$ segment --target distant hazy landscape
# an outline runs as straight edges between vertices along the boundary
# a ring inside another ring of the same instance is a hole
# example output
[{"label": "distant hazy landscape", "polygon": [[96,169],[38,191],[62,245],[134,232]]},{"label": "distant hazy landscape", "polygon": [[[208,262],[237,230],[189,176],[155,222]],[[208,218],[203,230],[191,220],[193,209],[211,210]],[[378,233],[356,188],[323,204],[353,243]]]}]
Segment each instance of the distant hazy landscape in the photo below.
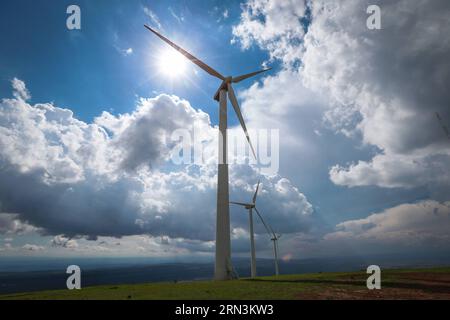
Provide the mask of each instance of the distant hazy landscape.
[{"label": "distant hazy landscape", "polygon": [[[65,272],[68,265],[74,264],[79,265],[82,271],[82,287],[103,285],[134,284],[152,282],[176,282],[192,280],[207,280],[213,277],[214,266],[212,260],[208,259],[184,260],[175,261],[147,258],[33,258],[29,257],[13,258],[2,257],[0,261],[0,294],[49,290],[66,289],[66,280],[68,276]],[[323,258],[285,261],[280,261],[280,270],[282,274],[298,274],[328,272],[347,272],[365,270],[370,264],[376,264],[382,268],[424,268],[436,266],[450,266],[450,255],[437,259],[422,253],[421,255],[409,256],[388,255],[382,256],[362,257]],[[249,258],[239,258],[232,261],[239,277],[249,277]],[[271,276],[274,272],[273,260],[258,259],[257,263],[259,276]]]},{"label": "distant hazy landscape", "polygon": [[0,300],[167,300],[255,300],[331,300],[381,300],[385,299],[394,300],[398,299],[405,300],[450,300],[450,268],[404,268],[402,269],[385,269],[382,274],[382,278],[380,290],[369,290],[366,285],[367,275],[364,270],[353,272],[329,272],[250,278],[241,278],[237,280],[221,281],[213,281],[209,280],[199,281],[166,282],[95,286],[83,288],[82,290],[48,290],[24,293],[14,293],[0,295]]}]

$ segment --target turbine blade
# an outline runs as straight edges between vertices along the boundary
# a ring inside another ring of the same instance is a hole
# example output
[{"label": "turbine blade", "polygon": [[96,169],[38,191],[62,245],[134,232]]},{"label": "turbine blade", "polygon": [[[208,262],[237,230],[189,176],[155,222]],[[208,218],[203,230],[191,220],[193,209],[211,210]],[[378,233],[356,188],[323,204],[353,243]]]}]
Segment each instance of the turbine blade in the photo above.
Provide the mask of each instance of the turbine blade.
[{"label": "turbine blade", "polygon": [[258,180],[258,182],[256,190],[253,197],[253,202],[255,205],[256,201],[257,195],[260,183],[260,180]]},{"label": "turbine blade", "polygon": [[242,203],[240,202],[234,202],[230,201],[229,203],[242,206],[249,206],[250,205],[251,207],[251,204]]},{"label": "turbine blade", "polygon": [[176,50],[183,55],[192,62],[211,75],[223,80],[225,79],[225,77],[202,61],[183,49],[150,27],[146,25],[144,25],[146,28],[171,46]]},{"label": "turbine blade", "polygon": [[252,144],[243,118],[240,109],[238,102],[233,89],[230,83],[227,84],[229,98],[238,118],[241,125],[243,129],[252,152],[255,158],[256,159],[257,159],[255,151]]},{"label": "turbine blade", "polygon": [[271,231],[271,227],[270,229],[264,220],[256,207],[254,208],[257,214],[264,226],[270,237],[273,233]]},{"label": "turbine blade", "polygon": [[254,76],[261,73],[271,70],[273,68],[269,68],[261,70],[258,71],[243,75],[235,77],[233,77],[232,81],[233,83],[237,83],[244,80]]}]

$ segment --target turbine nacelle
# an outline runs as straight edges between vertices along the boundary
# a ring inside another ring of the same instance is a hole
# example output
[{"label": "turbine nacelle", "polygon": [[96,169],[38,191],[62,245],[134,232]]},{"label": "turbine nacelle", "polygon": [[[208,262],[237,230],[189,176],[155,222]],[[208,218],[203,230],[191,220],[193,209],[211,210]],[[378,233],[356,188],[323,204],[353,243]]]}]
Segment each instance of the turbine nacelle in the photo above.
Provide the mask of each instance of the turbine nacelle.
[{"label": "turbine nacelle", "polygon": [[276,241],[280,239],[281,235],[282,234],[274,234],[274,235],[271,239],[271,241]]},{"label": "turbine nacelle", "polygon": [[254,209],[256,205],[254,203],[252,204],[246,203],[234,202],[232,201],[229,203],[237,205],[242,206],[246,209],[248,210],[250,209]]},{"label": "turbine nacelle", "polygon": [[260,182],[259,180],[254,194],[252,199],[252,203],[251,203],[233,202],[233,201],[229,203],[237,205],[242,206],[246,209],[248,210],[252,209],[256,209],[256,201],[259,188]]},{"label": "turbine nacelle", "polygon": [[232,80],[232,77],[229,77],[222,81],[222,82],[214,95],[213,99],[219,102],[219,94],[221,90],[229,91],[228,90],[228,84],[230,84]]},{"label": "turbine nacelle", "polygon": [[216,92],[213,98],[217,101],[219,101],[219,96],[220,90],[224,90],[229,91],[229,86],[233,83],[238,83],[244,80],[264,72],[271,70],[273,68],[267,68],[258,71],[242,75],[235,77],[230,76],[226,77],[221,77],[222,81],[221,85],[219,87]]}]

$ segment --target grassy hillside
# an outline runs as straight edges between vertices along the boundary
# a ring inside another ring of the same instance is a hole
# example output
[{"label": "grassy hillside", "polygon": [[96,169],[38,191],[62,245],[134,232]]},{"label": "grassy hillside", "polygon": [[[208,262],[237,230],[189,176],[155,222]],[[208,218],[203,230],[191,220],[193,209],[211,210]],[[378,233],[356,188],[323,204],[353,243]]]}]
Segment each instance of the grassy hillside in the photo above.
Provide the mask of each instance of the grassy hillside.
[{"label": "grassy hillside", "polygon": [[416,269],[386,270],[382,271],[382,289],[370,291],[366,287],[366,280],[368,276],[365,272],[308,274],[300,275],[287,275],[276,277],[263,277],[255,279],[244,279],[229,281],[198,281],[174,283],[153,283],[133,285],[123,285],[87,287],[80,290],[60,290],[29,293],[1,295],[0,299],[178,299],[192,299],[196,300],[215,299],[450,299],[450,268],[436,268],[434,269]]}]

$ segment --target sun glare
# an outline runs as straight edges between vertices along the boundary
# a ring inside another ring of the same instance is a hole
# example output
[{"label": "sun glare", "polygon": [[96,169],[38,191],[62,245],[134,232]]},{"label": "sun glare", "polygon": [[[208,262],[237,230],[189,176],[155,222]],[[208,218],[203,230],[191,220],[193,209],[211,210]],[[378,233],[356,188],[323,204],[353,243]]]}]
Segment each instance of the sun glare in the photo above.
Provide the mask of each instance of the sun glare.
[{"label": "sun glare", "polygon": [[159,56],[158,63],[159,71],[166,76],[171,77],[175,77],[184,74],[186,67],[186,58],[178,52],[173,49],[168,50],[164,50]]}]

